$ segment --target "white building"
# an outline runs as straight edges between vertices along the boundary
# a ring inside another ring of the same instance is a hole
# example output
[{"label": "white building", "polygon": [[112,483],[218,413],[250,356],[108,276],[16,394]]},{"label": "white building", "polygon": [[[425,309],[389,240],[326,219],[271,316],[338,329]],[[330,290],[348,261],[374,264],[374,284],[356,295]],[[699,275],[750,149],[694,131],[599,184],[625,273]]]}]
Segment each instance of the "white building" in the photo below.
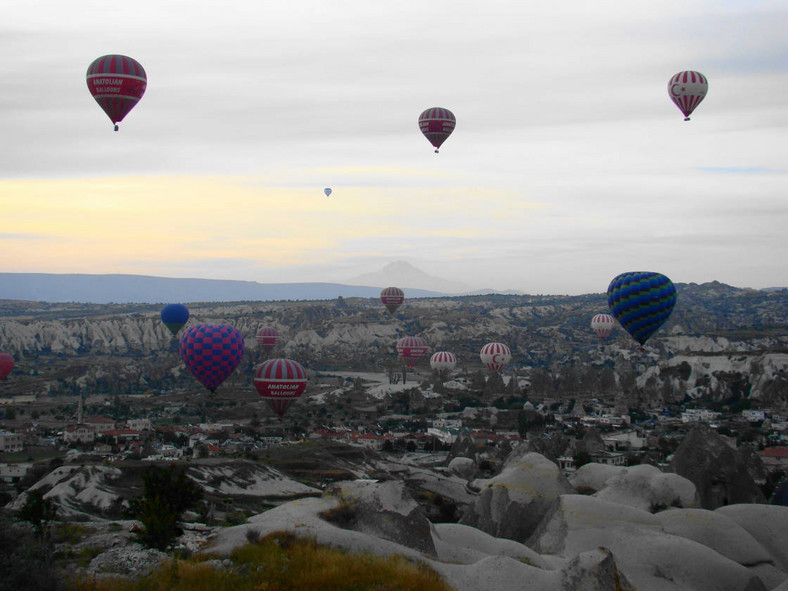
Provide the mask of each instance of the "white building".
[{"label": "white building", "polygon": [[747,409],[741,411],[742,418],[749,422],[757,422],[764,421],[767,417],[767,411],[762,409]]},{"label": "white building", "polygon": [[0,452],[15,452],[22,451],[24,447],[22,434],[20,434],[4,431],[0,431]]},{"label": "white building", "polygon": [[138,431],[152,430],[151,420],[147,418],[142,418],[140,419],[130,419],[126,421],[126,425],[129,430]]},{"label": "white building", "polygon": [[76,425],[71,425],[67,427],[63,435],[64,442],[69,444],[74,443],[94,443],[96,435],[96,431],[87,425],[81,424]]},{"label": "white building", "polygon": [[699,422],[712,422],[718,419],[721,415],[721,413],[715,411],[711,411],[707,409],[687,409],[682,412],[681,417],[682,423]]}]

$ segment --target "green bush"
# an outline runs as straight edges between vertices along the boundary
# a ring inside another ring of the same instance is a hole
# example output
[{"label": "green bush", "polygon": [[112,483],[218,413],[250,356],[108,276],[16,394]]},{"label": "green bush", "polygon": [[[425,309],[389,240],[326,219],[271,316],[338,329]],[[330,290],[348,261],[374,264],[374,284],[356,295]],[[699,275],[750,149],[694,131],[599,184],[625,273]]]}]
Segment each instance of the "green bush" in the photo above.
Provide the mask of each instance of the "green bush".
[{"label": "green bush", "polygon": [[29,531],[12,523],[5,514],[0,513],[0,591],[57,591],[59,587],[57,574],[50,560],[51,554],[41,541],[37,540]]}]

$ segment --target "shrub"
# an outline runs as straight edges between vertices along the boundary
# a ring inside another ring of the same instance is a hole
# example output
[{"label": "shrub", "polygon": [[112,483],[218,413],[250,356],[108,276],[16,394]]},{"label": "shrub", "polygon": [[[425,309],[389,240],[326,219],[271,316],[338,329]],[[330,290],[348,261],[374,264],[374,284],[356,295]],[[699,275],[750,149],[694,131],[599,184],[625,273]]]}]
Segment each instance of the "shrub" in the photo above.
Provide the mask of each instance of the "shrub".
[{"label": "shrub", "polygon": [[51,555],[42,543],[34,538],[29,532],[12,523],[4,514],[0,514],[0,591],[55,591],[59,588],[57,574],[50,561]]},{"label": "shrub", "polygon": [[369,589],[380,591],[451,591],[450,587],[433,571],[424,565],[414,563],[402,557],[383,558],[366,554],[350,554],[340,550],[317,544],[314,540],[298,538],[289,532],[275,532],[262,539],[258,544],[239,547],[231,554],[232,567],[214,570],[210,564],[192,559],[184,562],[175,561],[156,570],[152,574],[137,581],[124,581],[119,579],[79,580],[71,584],[71,591],[145,591],[165,588],[169,591],[215,591],[221,589],[240,591],[350,591]]}]

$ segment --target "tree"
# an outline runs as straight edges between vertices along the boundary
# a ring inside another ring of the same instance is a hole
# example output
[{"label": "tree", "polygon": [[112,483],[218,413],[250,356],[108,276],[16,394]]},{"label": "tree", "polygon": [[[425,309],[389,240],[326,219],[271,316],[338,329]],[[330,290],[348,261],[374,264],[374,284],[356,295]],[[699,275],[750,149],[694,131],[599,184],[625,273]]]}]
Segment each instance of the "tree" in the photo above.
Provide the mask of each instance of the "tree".
[{"label": "tree", "polygon": [[177,471],[175,466],[171,465],[167,469],[155,466],[148,469],[143,475],[143,495],[130,500],[129,515],[139,520],[144,528],[136,534],[139,542],[148,547],[165,550],[172,545],[178,533],[177,522],[185,510],[196,505],[202,499],[202,492],[198,485],[188,479],[184,470]]},{"label": "tree", "polygon": [[45,545],[35,539],[31,533],[13,523],[4,513],[0,513],[0,591],[56,591],[62,588],[58,579],[58,575],[51,561],[52,553]]},{"label": "tree", "polygon": [[35,489],[27,492],[27,497],[25,503],[17,513],[18,520],[26,521],[32,524],[35,530],[36,535],[40,541],[45,540],[48,536],[50,526],[57,516],[57,508],[54,502],[50,499],[45,499],[43,492],[39,489]]}]

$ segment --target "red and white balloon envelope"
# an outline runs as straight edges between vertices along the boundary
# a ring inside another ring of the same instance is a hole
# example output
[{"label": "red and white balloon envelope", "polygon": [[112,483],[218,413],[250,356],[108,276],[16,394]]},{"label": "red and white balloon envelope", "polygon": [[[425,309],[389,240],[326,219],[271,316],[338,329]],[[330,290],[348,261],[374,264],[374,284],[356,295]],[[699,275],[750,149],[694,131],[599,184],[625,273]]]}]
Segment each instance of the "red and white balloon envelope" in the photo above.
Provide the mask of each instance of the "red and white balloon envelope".
[{"label": "red and white balloon envelope", "polygon": [[501,343],[493,342],[485,345],[480,352],[480,358],[483,364],[491,371],[500,371],[508,364],[511,359],[511,353],[509,347]]},{"label": "red and white balloon envelope", "polygon": [[690,121],[690,115],[705,97],[708,91],[708,81],[704,75],[695,71],[684,71],[676,74],[669,80],[668,87],[669,96],[674,103],[681,111],[685,117],[685,121]]},{"label": "red and white balloon envelope", "polygon": [[452,353],[444,351],[440,351],[433,354],[430,359],[430,365],[432,369],[440,372],[443,371],[450,371],[454,369],[456,365],[456,358]]},{"label": "red and white balloon envelope", "polygon": [[225,325],[199,324],[190,327],[182,334],[179,344],[181,358],[189,369],[200,383],[213,393],[218,387],[239,365],[244,353],[244,339],[241,333],[233,327]]},{"label": "red and white balloon envelope", "polygon": [[420,130],[427,139],[435,148],[435,153],[438,153],[441,146],[451,134],[455,128],[456,124],[456,119],[453,113],[449,109],[438,107],[434,107],[425,110],[420,114],[418,122]]},{"label": "red and white balloon envelope", "polygon": [[257,368],[254,380],[254,384],[259,394],[281,419],[292,402],[301,396],[307,387],[307,380],[305,368],[297,362],[289,359],[277,358],[266,361]]},{"label": "red and white balloon envelope", "polygon": [[276,329],[269,327],[261,327],[256,334],[256,340],[259,348],[268,353],[275,347],[279,340],[280,336]]},{"label": "red and white balloon envelope", "polygon": [[394,314],[404,301],[404,292],[400,289],[396,287],[386,287],[380,293],[380,300],[384,305],[390,314]]},{"label": "red and white balloon envelope", "polygon": [[423,338],[419,337],[406,336],[398,340],[396,344],[397,353],[402,360],[406,363],[407,367],[413,367],[418,360],[426,356],[429,352],[429,348],[426,342]]},{"label": "red and white balloon envelope", "polygon": [[616,323],[615,318],[609,314],[601,313],[602,314],[597,314],[592,318],[591,325],[592,330],[595,332],[600,339],[605,339],[610,335]]}]

